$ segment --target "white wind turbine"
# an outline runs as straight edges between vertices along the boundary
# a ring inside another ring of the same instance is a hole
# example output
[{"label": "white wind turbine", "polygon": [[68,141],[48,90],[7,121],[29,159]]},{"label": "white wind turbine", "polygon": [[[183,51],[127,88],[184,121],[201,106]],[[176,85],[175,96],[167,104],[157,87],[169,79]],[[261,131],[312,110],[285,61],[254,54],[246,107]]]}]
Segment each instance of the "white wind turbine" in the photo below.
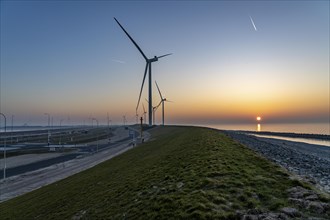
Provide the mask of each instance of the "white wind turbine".
[{"label": "white wind turbine", "polygon": [[149,73],[148,75],[149,79],[148,80],[149,88],[148,95],[149,103],[148,107],[149,115],[149,126],[153,125],[152,124],[152,116],[153,112],[152,101],[152,83],[151,64],[154,62],[158,61],[158,59],[166,56],[171,55],[171,53],[160,56],[154,56],[154,57],[149,59],[146,56],[138,45],[123,27],[116,18],[114,18],[117,23],[136,47],[142,55],[144,58],[146,62],[146,65],[143,79],[140,91],[140,93],[136,109],[137,110],[138,108],[142,92],[147,72],[149,69]]},{"label": "white wind turbine", "polygon": [[142,102],[143,110],[144,123],[146,123],[146,113],[147,113],[145,109],[144,104]]},{"label": "white wind turbine", "polygon": [[161,100],[157,107],[157,109],[159,105],[162,104],[162,124],[164,127],[164,107],[165,107],[164,103],[167,102],[173,102],[171,101],[170,101],[165,98],[163,98],[163,97],[160,90],[158,85],[156,81],[155,82],[157,87]]},{"label": "white wind turbine", "polygon": [[[160,105],[160,103],[156,106],[152,106],[153,119],[153,123],[155,126],[155,121],[156,111]],[[146,98],[147,103],[149,103],[149,102]]]}]

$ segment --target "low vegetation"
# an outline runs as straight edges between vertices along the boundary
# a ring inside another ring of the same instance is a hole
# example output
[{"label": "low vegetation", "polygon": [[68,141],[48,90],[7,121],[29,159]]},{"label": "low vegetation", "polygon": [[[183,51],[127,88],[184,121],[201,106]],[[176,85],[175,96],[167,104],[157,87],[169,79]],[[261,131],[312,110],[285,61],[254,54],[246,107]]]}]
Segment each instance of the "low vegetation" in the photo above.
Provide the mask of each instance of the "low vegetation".
[{"label": "low vegetation", "polygon": [[291,178],[280,168],[224,135],[216,131],[209,129],[189,127],[167,127],[152,129],[152,140],[95,167],[58,182],[0,204],[1,219],[145,219],[152,219],[156,218],[169,219],[185,218],[190,219],[238,219],[238,213],[253,209],[262,212],[276,212],[285,207],[295,207],[288,201],[288,189],[298,186],[309,187],[305,184]]}]

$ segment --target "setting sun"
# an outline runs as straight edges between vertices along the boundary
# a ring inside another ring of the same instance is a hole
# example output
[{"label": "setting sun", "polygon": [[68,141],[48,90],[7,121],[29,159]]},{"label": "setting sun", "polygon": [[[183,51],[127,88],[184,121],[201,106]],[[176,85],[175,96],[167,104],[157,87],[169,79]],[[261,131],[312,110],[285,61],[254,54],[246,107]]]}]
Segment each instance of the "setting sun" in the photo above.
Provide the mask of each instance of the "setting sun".
[{"label": "setting sun", "polygon": [[261,119],[261,117],[259,116],[255,119],[258,121],[262,120]]}]

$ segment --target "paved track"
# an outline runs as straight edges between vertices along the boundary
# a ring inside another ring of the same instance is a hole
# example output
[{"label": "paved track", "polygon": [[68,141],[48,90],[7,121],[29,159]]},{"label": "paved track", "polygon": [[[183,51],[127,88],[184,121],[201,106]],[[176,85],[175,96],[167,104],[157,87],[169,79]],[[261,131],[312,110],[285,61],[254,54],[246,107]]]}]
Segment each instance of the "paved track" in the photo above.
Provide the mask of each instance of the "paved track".
[{"label": "paved track", "polygon": [[[92,153],[87,153],[82,151],[78,153],[73,153],[68,155],[68,158],[62,156],[53,161],[54,158],[44,161],[36,162],[36,163],[18,167],[16,172],[21,173],[20,175],[15,175],[0,181],[0,202],[7,200],[31,191],[62,179],[87,169],[118,155],[132,148],[133,148],[132,142],[132,138],[128,137],[127,132],[123,134],[124,131],[119,131],[111,144],[99,144],[98,152],[95,152],[94,149],[96,150],[96,145],[93,145],[88,148],[85,148],[93,151]],[[149,139],[149,135],[145,132],[145,140]],[[52,165],[45,167],[43,165],[48,163]],[[99,143],[105,143],[109,140],[104,140]],[[28,172],[23,172],[28,169],[33,170]],[[41,169],[37,166],[43,166]],[[68,159],[72,157],[75,159]],[[57,162],[63,160],[63,161],[58,163]],[[76,157],[80,155],[83,156]]]}]

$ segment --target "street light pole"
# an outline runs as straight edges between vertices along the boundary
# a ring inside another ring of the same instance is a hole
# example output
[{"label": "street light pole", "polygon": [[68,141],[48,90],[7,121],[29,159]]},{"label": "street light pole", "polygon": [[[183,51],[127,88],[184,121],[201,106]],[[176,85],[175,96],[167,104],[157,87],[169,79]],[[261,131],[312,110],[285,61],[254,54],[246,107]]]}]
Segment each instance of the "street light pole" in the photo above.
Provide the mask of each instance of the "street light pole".
[{"label": "street light pole", "polygon": [[126,126],[126,114],[125,116],[124,114],[123,119],[124,126]]},{"label": "street light pole", "polygon": [[47,139],[49,151],[50,149],[50,114],[48,113],[46,113],[44,114],[48,116],[48,138]]},{"label": "street light pole", "polygon": [[109,113],[107,113],[107,124],[109,130]]},{"label": "street light pole", "polygon": [[[6,178],[6,137],[4,137],[4,164],[3,177],[4,181]],[[0,115],[2,115],[4,117],[5,121],[4,134],[6,134],[6,116],[2,113],[0,113]]]},{"label": "street light pole", "polygon": [[51,129],[53,129],[53,115],[51,118]]},{"label": "street light pole", "polygon": [[11,118],[11,144],[13,144],[13,125],[14,115],[12,115]]},{"label": "street light pole", "polygon": [[[92,118],[92,121],[95,120],[97,122],[97,128],[98,128],[99,124],[98,120],[96,118]],[[99,143],[98,143],[98,133],[97,133],[97,152],[98,152]],[[97,131],[98,132],[98,131]]]},{"label": "street light pole", "polygon": [[65,119],[61,119],[60,122],[60,136],[59,145],[61,145],[62,129],[61,127],[62,121]]}]

